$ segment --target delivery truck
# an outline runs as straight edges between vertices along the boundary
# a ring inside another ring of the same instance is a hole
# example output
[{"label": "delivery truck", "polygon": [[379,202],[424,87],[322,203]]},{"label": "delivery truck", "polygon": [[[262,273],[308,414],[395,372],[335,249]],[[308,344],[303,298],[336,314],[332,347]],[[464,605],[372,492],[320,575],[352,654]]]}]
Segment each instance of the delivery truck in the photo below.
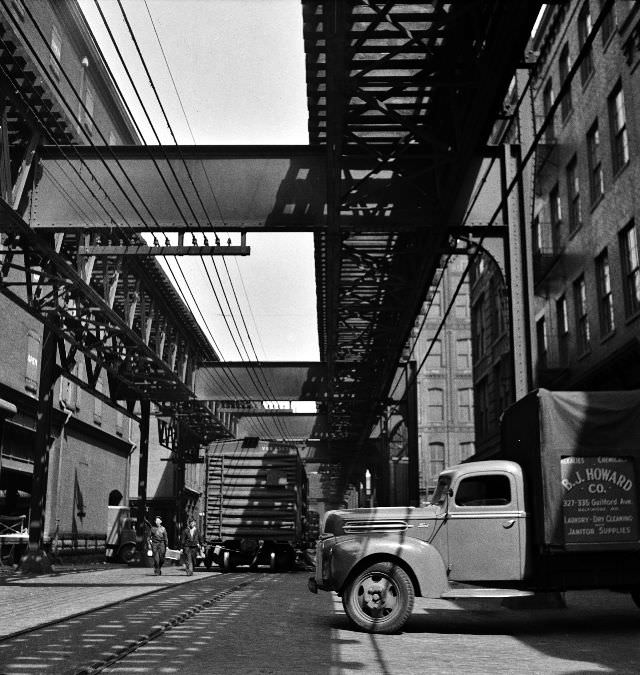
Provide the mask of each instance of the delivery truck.
[{"label": "delivery truck", "polygon": [[424,508],[398,507],[330,511],[327,515],[317,547],[315,575],[308,581],[310,591],[335,591],[341,596],[345,612],[355,626],[366,631],[387,633],[399,631],[410,616],[416,596],[447,599],[528,597],[539,593],[605,588],[629,593],[640,607],[640,537],[637,482],[640,471],[640,391],[600,392],[553,392],[539,388],[505,411],[501,421],[501,449],[496,456],[484,461],[471,461],[443,470],[431,500]]},{"label": "delivery truck", "polygon": [[294,563],[297,549],[303,547],[306,528],[307,496],[307,480],[304,467],[295,444],[255,438],[247,438],[214,442],[206,448],[205,507],[205,563],[208,568],[215,562],[224,573],[230,571],[241,565],[257,566],[266,565],[273,571],[289,569]]}]

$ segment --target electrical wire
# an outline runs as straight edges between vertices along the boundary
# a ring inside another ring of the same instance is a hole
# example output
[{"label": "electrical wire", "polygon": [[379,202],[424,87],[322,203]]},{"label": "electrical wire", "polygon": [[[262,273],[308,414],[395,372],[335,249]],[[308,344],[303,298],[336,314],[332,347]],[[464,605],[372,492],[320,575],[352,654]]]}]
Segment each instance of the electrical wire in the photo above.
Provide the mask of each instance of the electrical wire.
[{"label": "electrical wire", "polygon": [[[166,123],[176,147],[180,148],[167,115],[151,76],[130,23],[120,0],[117,1],[120,8],[126,25],[139,57],[143,65],[146,74],[161,110]],[[234,312],[233,311],[217,268],[215,261],[212,261],[225,301],[235,328],[244,350],[251,369],[258,377],[255,367],[251,364],[248,352],[240,330],[236,321]],[[245,321],[243,313],[232,281],[225,260],[224,265],[227,271],[227,275],[244,327],[256,360],[258,362],[258,357]],[[267,389],[273,401],[275,397],[266,377],[260,366],[257,367],[262,376],[266,390],[252,378],[254,386],[261,390],[266,400],[268,397],[266,391]],[[182,156],[181,157],[186,171],[189,177],[192,186],[198,198],[201,207],[206,215],[206,209],[187,165]],[[153,19],[149,13],[156,36],[159,42],[166,65],[175,88],[175,80],[172,74],[158,35]],[[224,223],[224,218],[211,184],[205,171],[216,206],[220,213],[221,219]],[[198,226],[202,230],[199,221],[192,208],[191,210],[192,214]],[[180,104],[184,113],[184,107],[176,87],[176,93],[180,101]],[[280,424],[280,430],[286,440],[286,433]],[[215,289],[207,271],[210,284],[215,294]],[[242,356],[234,338],[234,342],[242,360]],[[202,256],[200,256],[206,271],[206,265]],[[227,322],[229,331],[233,339],[233,334]],[[219,302],[218,303],[225,319],[224,312]],[[189,124],[189,129],[193,138],[193,134]],[[275,424],[278,425],[278,420]]]}]

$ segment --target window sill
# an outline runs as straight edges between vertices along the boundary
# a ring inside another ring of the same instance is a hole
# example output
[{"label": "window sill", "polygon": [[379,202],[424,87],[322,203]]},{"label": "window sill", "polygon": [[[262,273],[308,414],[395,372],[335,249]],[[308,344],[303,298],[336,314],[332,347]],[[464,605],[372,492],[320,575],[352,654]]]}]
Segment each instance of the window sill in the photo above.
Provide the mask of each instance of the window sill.
[{"label": "window sill", "polygon": [[622,165],[613,175],[613,182],[617,181],[619,177],[623,174],[630,163],[630,160],[626,160],[628,161]]},{"label": "window sill", "polygon": [[576,225],[573,229],[569,228],[568,240],[571,241],[577,233],[579,233],[582,229],[584,224],[585,223],[581,222],[580,223]]},{"label": "window sill", "polygon": [[573,106],[571,109],[567,111],[565,115],[561,115],[561,123],[563,127],[566,126],[566,125],[572,116],[574,111]]},{"label": "window sill", "polygon": [[614,27],[611,32],[609,36],[607,37],[606,41],[603,41],[602,45],[602,49],[603,53],[606,52],[609,46],[612,42],[614,36],[617,31],[617,27]]},{"label": "window sill", "polygon": [[625,325],[629,325],[635,322],[640,316],[640,309],[636,310],[625,318]]},{"label": "window sill", "polygon": [[581,82],[582,90],[583,94],[593,80],[595,72],[595,67],[592,69],[584,82]]},{"label": "window sill", "polygon": [[614,329],[602,336],[601,336],[600,340],[600,344],[604,344],[610,340],[614,337],[616,333],[616,329]]},{"label": "window sill", "polygon": [[577,361],[585,360],[587,358],[591,355],[591,349],[590,347],[586,347],[585,349],[576,356]]},{"label": "window sill", "polygon": [[604,198],[604,193],[603,191],[596,199],[591,201],[590,208],[590,212],[593,213],[593,212],[599,205],[603,200]]}]

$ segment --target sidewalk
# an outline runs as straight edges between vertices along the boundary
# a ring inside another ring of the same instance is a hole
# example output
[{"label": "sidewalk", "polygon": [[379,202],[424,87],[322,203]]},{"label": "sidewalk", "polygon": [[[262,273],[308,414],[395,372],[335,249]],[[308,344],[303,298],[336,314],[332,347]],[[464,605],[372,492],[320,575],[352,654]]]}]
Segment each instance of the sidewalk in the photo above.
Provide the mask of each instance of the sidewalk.
[{"label": "sidewalk", "polygon": [[164,566],[162,576],[154,576],[153,568],[112,566],[108,565],[83,566],[66,568],[61,566],[52,573],[33,576],[5,570],[0,575],[0,606],[4,609],[0,614],[0,639],[62,619],[75,616],[128,599],[152,593],[170,586],[183,584],[216,575],[220,572],[208,572],[201,567],[191,576],[187,576],[182,566]]}]

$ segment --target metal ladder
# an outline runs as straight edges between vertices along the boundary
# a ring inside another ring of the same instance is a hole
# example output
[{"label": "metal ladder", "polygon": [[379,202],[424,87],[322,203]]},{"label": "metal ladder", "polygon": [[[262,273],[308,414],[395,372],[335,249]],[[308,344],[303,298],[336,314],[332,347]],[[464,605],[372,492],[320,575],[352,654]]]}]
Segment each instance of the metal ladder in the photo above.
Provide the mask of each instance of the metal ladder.
[{"label": "metal ladder", "polygon": [[207,468],[207,506],[206,515],[208,524],[207,528],[209,535],[218,541],[222,541],[223,501],[223,490],[224,460],[224,456],[210,456]]}]

